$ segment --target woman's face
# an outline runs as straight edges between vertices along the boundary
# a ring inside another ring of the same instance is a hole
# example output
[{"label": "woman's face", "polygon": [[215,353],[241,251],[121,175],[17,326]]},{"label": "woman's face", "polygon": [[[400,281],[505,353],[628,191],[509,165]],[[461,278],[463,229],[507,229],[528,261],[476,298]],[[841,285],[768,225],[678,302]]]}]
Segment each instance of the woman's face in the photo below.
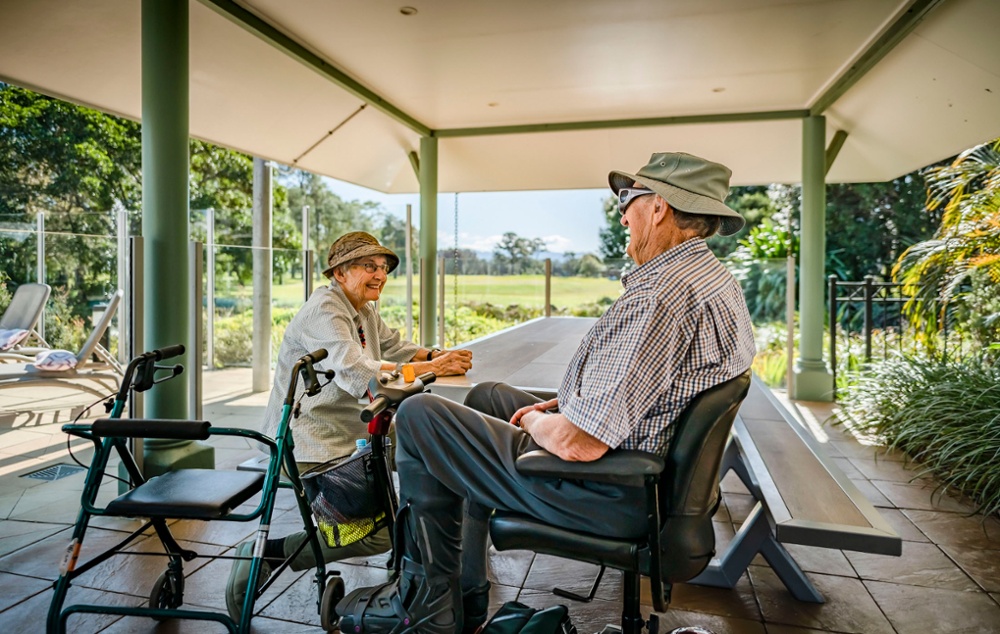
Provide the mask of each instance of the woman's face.
[{"label": "woman's face", "polygon": [[346,272],[342,272],[339,266],[334,272],[334,279],[339,283],[348,299],[358,311],[368,301],[377,301],[386,282],[388,269],[387,258],[383,256],[370,256],[358,259],[348,265]]}]

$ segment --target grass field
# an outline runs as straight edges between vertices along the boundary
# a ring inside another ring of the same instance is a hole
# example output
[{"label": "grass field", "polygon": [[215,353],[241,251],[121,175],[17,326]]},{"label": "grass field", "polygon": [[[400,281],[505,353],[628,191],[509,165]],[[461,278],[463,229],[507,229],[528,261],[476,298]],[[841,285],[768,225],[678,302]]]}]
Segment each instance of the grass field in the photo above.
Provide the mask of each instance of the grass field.
[{"label": "grass field", "polygon": [[[458,303],[477,302],[503,306],[514,305],[544,307],[544,275],[500,276],[472,275],[459,275],[457,279]],[[552,277],[552,304],[560,308],[568,308],[596,302],[604,298],[616,299],[622,290],[620,281],[601,278],[567,277]],[[296,279],[280,285],[276,284],[272,287],[272,301],[276,306],[294,307],[301,305],[304,295],[302,279]],[[388,305],[405,303],[406,286],[405,277],[396,277],[389,280],[383,292],[382,301]],[[217,297],[229,297],[249,299],[251,294],[250,287],[236,288],[230,291],[217,290]],[[445,292],[447,305],[455,301],[456,277],[448,275]],[[419,301],[419,279],[414,279],[413,297]],[[322,285],[326,280],[316,279],[314,286]]]}]

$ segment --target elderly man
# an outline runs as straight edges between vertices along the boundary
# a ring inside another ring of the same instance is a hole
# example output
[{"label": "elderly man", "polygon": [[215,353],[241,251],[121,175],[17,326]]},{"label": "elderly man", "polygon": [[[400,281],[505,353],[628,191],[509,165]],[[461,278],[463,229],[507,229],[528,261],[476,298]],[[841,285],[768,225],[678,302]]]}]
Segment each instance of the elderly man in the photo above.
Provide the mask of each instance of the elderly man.
[{"label": "elderly man", "polygon": [[[489,585],[486,575],[487,520],[493,508],[514,511],[575,530],[621,537],[636,537],[645,531],[644,492],[638,488],[521,476],[514,467],[517,456],[539,446],[568,461],[595,461],[611,448],[638,449],[664,455],[671,435],[671,424],[696,394],[747,371],[755,352],[749,315],[739,285],[703,241],[718,231],[727,236],[742,228],[744,219],[725,205],[731,172],[725,166],[683,153],[659,153],[635,174],[614,171],[608,179],[618,198],[622,224],[630,229],[628,253],[637,266],[623,277],[624,292],[587,334],[572,360],[556,398],[546,403],[504,384],[481,384],[472,390],[463,406],[426,393],[405,401],[397,413],[397,468],[400,476],[404,538],[402,572],[397,580],[372,588],[355,590],[338,605],[341,631],[447,633],[473,630],[486,620]],[[469,511],[463,523],[463,502]]]}]

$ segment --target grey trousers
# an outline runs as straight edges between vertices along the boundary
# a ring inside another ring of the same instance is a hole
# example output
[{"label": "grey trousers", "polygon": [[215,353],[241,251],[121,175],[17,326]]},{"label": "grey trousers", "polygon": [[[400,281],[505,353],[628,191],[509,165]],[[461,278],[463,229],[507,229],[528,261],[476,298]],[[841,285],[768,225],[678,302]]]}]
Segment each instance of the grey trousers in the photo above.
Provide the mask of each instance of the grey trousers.
[{"label": "grey trousers", "polygon": [[[646,529],[645,494],[642,488],[569,480],[523,476],[516,471],[515,462],[520,454],[538,447],[527,433],[508,422],[514,411],[526,405],[539,402],[534,396],[501,383],[484,383],[474,387],[463,406],[432,394],[417,395],[403,402],[396,415],[397,441],[396,461],[400,479],[401,503],[413,502],[418,508],[427,496],[453,496],[448,506],[459,518],[467,500],[469,516],[486,519],[494,509],[513,511],[573,530],[608,536],[635,537],[644,534]],[[442,485],[431,491],[422,490],[410,483],[425,481],[428,475]],[[470,553],[465,556],[485,557],[485,553]]]}]

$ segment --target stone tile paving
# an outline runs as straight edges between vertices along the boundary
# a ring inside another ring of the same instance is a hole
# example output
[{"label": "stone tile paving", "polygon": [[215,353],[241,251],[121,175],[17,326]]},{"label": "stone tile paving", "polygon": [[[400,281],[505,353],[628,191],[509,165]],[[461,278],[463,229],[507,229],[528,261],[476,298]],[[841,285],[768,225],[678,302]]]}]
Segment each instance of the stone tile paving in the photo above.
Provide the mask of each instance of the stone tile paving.
[{"label": "stone tile paving", "polygon": [[[732,590],[677,584],[669,611],[661,616],[661,633],[682,625],[699,625],[720,634],[1000,632],[1000,521],[973,515],[969,502],[935,490],[935,482],[916,478],[921,468],[901,456],[860,442],[835,423],[836,406],[824,403],[788,403],[845,473],[873,503],[904,540],[901,558],[794,546],[788,549],[828,601],[818,606],[795,601],[760,557]],[[11,632],[42,632],[52,586],[77,510],[83,474],[48,483],[20,476],[51,464],[71,462],[60,427],[94,398],[64,390],[44,394],[35,389],[0,392],[0,629]],[[513,598],[539,607],[567,601],[549,593],[556,584],[579,592],[587,589],[598,568],[526,551],[491,552],[492,609]],[[71,591],[70,601],[143,605],[163,563],[158,557],[116,557],[82,577]],[[320,632],[312,573],[285,573],[261,599],[253,632]],[[256,427],[269,395],[249,393],[249,369],[206,372],[204,417],[219,426]],[[224,588],[231,561],[200,559],[187,565],[186,605],[199,609],[224,610]],[[210,554],[232,555],[234,546],[254,533],[255,524],[177,522],[171,528],[178,539]],[[71,632],[208,632],[225,630],[212,624],[173,621],[160,624],[142,618],[76,614],[69,622]],[[569,605],[580,633],[595,631],[620,617],[621,573],[608,571],[593,603]],[[730,476],[723,483],[724,501],[715,523],[719,549],[728,543],[755,503],[738,481]],[[98,518],[89,530],[82,559],[123,537],[139,524],[128,519]],[[349,589],[385,580],[384,555],[337,563]],[[244,439],[226,439],[215,444],[218,466],[233,467],[256,453]],[[293,500],[283,495],[273,522],[276,531],[294,529]],[[144,538],[132,547],[140,551],[157,547],[156,539]],[[116,484],[102,486],[101,499],[116,496]],[[77,442],[72,450],[88,462],[86,443]],[[644,583],[643,608],[647,615],[652,605]]]}]

